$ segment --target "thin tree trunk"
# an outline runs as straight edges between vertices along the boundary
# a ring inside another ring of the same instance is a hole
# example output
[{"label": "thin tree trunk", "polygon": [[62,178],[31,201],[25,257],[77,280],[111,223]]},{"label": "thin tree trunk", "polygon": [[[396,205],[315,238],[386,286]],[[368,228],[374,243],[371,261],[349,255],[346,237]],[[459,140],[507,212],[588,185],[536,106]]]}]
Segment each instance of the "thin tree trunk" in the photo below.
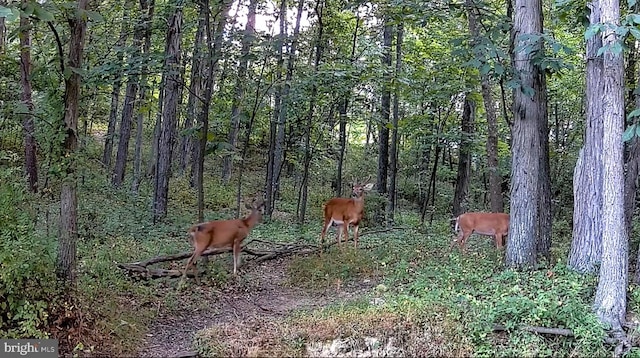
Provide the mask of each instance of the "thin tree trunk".
[{"label": "thin tree trunk", "polygon": [[456,217],[467,211],[466,202],[466,198],[468,191],[471,172],[471,162],[472,138],[474,126],[475,108],[475,103],[470,99],[471,93],[465,94],[463,113],[461,121],[461,138],[459,148],[457,175],[453,204],[453,217]]},{"label": "thin tree trunk", "polygon": [[[66,167],[63,172],[67,174],[62,183],[60,201],[60,214],[59,241],[56,272],[59,277],[68,288],[76,284],[76,244],[78,236],[77,223],[77,184],[75,174],[77,167],[75,159],[75,152],[77,148],[77,131],[81,75],[72,71],[65,81],[64,112],[65,139],[63,146],[63,161]],[[69,41],[69,53],[67,66],[74,68],[81,68],[82,56],[86,31],[86,21],[81,15],[76,18],[68,18],[71,30]],[[88,0],[78,0],[76,14],[83,12],[87,9]]]},{"label": "thin tree trunk", "polygon": [[123,16],[121,23],[120,35],[115,45],[115,49],[118,53],[116,63],[118,67],[114,75],[114,79],[112,87],[110,109],[108,127],[105,136],[105,142],[102,161],[105,168],[110,169],[111,163],[114,139],[117,122],[118,110],[122,80],[122,69],[124,54],[124,46],[125,46],[129,31],[129,15],[134,1],[125,0],[124,3]]},{"label": "thin tree trunk", "polygon": [[[389,164],[390,168],[389,197],[387,212],[387,223],[390,227],[394,221],[394,215],[396,204],[396,185],[398,165],[398,138],[399,108],[399,102],[400,90],[397,84],[394,91],[394,94],[392,124],[392,130],[390,156],[390,160]],[[402,67],[402,54],[403,26],[401,22],[397,26],[396,49],[395,80],[400,83],[399,79],[401,75]]]},{"label": "thin tree trunk", "polygon": [[[145,18],[144,25],[144,35],[145,41],[143,47],[143,52],[145,56],[141,72],[139,102],[140,106],[146,102],[147,93],[149,89],[148,82],[148,76],[147,74],[149,61],[151,41],[152,29],[151,25],[155,4],[155,0],[150,0],[148,4],[146,0],[140,0],[142,13]],[[143,130],[143,113],[139,109],[137,116],[136,134],[134,158],[134,170],[132,184],[132,192],[137,193],[138,191],[141,179],[142,152]]]},{"label": "thin tree trunk", "polygon": [[156,166],[158,155],[158,150],[160,138],[162,119],[162,115],[164,99],[165,87],[165,79],[163,75],[160,82],[158,98],[158,110],[156,114],[156,121],[154,127],[153,136],[151,146],[151,153],[150,158],[148,163],[147,174],[150,178],[155,178],[156,170]]},{"label": "thin tree trunk", "polygon": [[[608,50],[603,53],[603,80],[604,84],[602,100],[604,129],[603,138],[603,175],[602,198],[603,202],[602,221],[602,260],[600,268],[598,285],[595,298],[594,309],[600,321],[614,331],[624,335],[623,327],[626,321],[626,302],[628,267],[628,236],[625,228],[624,205],[624,179],[622,135],[625,115],[624,110],[624,64],[622,54]],[[600,0],[602,14],[600,23],[618,26],[620,22],[620,5],[618,0]],[[620,40],[613,27],[605,27],[602,34],[602,43],[605,48],[609,48]]]},{"label": "thin tree trunk", "polygon": [[[131,133],[132,122],[139,84],[139,70],[130,70],[128,74],[128,79],[120,126],[118,148],[116,156],[116,160],[112,182],[113,186],[118,187],[122,185],[125,176],[127,159],[128,159],[129,144]],[[140,2],[141,13],[139,21],[137,22],[132,45],[134,49],[129,59],[130,66],[140,59],[142,40],[144,33],[144,24],[146,15],[143,8],[144,1]]]},{"label": "thin tree trunk", "polygon": [[[574,200],[572,240],[568,263],[568,267],[580,273],[592,273],[596,271],[602,255],[602,167],[603,109],[602,105],[603,87],[602,77],[603,69],[602,56],[597,56],[597,52],[602,46],[602,37],[594,36],[586,41],[586,123],[584,144],[579,153],[573,176],[573,190]],[[598,0],[594,0],[589,4],[590,12],[590,23],[594,25],[600,23],[601,10]]]},{"label": "thin tree trunk", "polygon": [[184,174],[187,168],[189,155],[193,153],[193,144],[197,142],[194,135],[190,130],[193,126],[194,119],[199,112],[198,108],[200,103],[203,89],[203,79],[205,68],[204,50],[203,52],[204,41],[205,25],[206,19],[204,18],[205,14],[201,12],[194,40],[189,90],[187,106],[187,114],[185,117],[184,129],[188,132],[181,137],[179,156],[179,174]]},{"label": "thin tree trunk", "polygon": [[182,4],[176,4],[175,10],[169,21],[169,25],[167,33],[164,68],[165,86],[165,92],[163,100],[162,120],[155,179],[153,206],[153,211],[154,223],[165,217],[167,213],[169,182],[172,158],[172,151],[174,139],[174,133],[176,128],[179,87],[181,82],[180,75],[180,61],[181,51],[180,47],[182,31]]},{"label": "thin tree trunk", "polygon": [[[29,18],[25,16],[20,16],[20,66],[21,74],[22,94],[21,99],[26,111],[23,115],[23,123],[25,159],[24,168],[27,179],[28,189],[32,192],[37,192],[38,186],[37,155],[36,157],[37,146],[35,138],[35,127],[33,119],[33,113],[34,107],[32,99],[32,90],[30,78],[31,56],[31,24]],[[22,0],[22,7],[27,6],[27,0]]]},{"label": "thin tree trunk", "polygon": [[[228,141],[232,151],[236,151],[238,137],[241,121],[241,105],[244,99],[245,87],[245,83],[247,79],[247,73],[251,48],[255,34],[255,27],[257,0],[250,0],[248,8],[247,22],[243,36],[237,80],[235,86],[235,96],[232,103],[230,127],[228,137]],[[223,181],[227,182],[230,180],[233,168],[233,154],[228,154],[223,159],[223,168],[222,173]]]},{"label": "thin tree trunk", "polygon": [[379,135],[378,142],[378,164],[377,187],[379,194],[386,194],[388,187],[387,188],[389,154],[389,129],[387,125],[390,117],[390,91],[389,87],[391,83],[391,68],[392,62],[391,49],[393,38],[393,26],[389,15],[385,15],[385,22],[383,34],[382,65],[385,70],[383,77],[383,86],[381,98],[381,122],[378,128]]},{"label": "thin tree trunk", "polygon": [[[480,73],[481,90],[487,121],[487,142],[486,146],[487,156],[487,167],[489,178],[489,199],[491,212],[503,212],[504,208],[501,185],[502,179],[499,172],[498,159],[498,134],[497,119],[494,101],[492,93],[490,80],[488,74]],[[481,15],[472,0],[466,0],[465,3],[467,8],[469,28],[474,46],[478,46],[480,41],[480,32],[478,28],[478,20]]]},{"label": "thin tree trunk", "polygon": [[[274,160],[272,189],[275,194],[274,199],[277,199],[280,186],[281,172],[285,162],[286,147],[285,132],[288,120],[287,108],[290,102],[289,95],[295,64],[299,33],[304,0],[299,0],[297,10],[297,15],[292,36],[292,41],[288,52],[287,67],[284,84],[281,96],[280,109],[278,112],[278,117],[276,131],[276,138],[274,152]],[[271,210],[275,209],[275,200],[273,200]]]},{"label": "thin tree trunk", "polygon": [[[298,214],[298,222],[304,225],[307,204],[308,194],[309,168],[311,160],[311,145],[310,141],[317,94],[317,84],[313,81],[309,104],[309,109],[307,114],[304,138],[304,144],[305,152],[303,162],[303,167],[302,182],[300,186],[300,192],[297,210]],[[317,33],[315,41],[315,59],[313,65],[313,73],[317,76],[323,49],[323,23],[322,19],[324,3],[323,0],[318,0],[315,7],[315,12],[318,18]]]},{"label": "thin tree trunk", "polygon": [[[216,16],[220,16],[217,20],[214,33],[209,36],[213,36],[211,45],[212,47],[209,52],[209,64],[213,67],[206,69],[212,73],[212,77],[209,79],[207,76],[207,80],[211,81],[211,91],[204,94],[202,99],[203,105],[207,105],[206,113],[208,114],[211,98],[213,91],[213,83],[215,83],[215,76],[218,72],[219,65],[219,60],[222,55],[222,46],[223,42],[224,28],[228,19],[228,13],[232,2],[229,0],[220,0],[216,14]],[[206,141],[204,147],[192,145],[193,151],[192,158],[196,158],[192,162],[191,182],[193,186],[197,182],[197,178],[200,174],[198,171],[200,167],[199,158],[204,159],[201,155],[207,154],[203,152],[200,152],[201,148],[206,148]],[[224,83],[224,79],[221,75],[220,83]],[[211,19],[209,19],[210,23],[211,28]]]}]

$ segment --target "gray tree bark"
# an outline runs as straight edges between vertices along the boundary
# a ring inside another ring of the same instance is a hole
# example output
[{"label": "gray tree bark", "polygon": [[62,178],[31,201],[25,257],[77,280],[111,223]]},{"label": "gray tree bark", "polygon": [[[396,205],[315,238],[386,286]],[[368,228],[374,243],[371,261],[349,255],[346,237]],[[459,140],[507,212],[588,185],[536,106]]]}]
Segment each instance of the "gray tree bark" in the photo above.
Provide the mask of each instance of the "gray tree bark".
[{"label": "gray tree bark", "polygon": [[[60,198],[60,215],[59,240],[56,269],[58,277],[70,288],[76,281],[76,264],[77,258],[76,245],[78,237],[77,222],[77,186],[75,153],[77,148],[77,136],[81,75],[73,71],[65,80],[64,109],[64,117],[65,139],[63,145],[63,158],[65,169],[65,177],[62,182]],[[66,65],[73,68],[81,68],[83,50],[86,31],[86,20],[81,16],[67,19],[70,26],[69,51],[68,60]],[[77,0],[77,11],[72,14],[78,14],[87,9],[88,0]]]},{"label": "gray tree bark", "polygon": [[177,108],[179,100],[178,95],[181,81],[180,74],[180,64],[181,50],[180,46],[182,31],[182,5],[178,4],[169,20],[169,26],[167,32],[164,68],[165,86],[164,91],[161,130],[158,151],[154,189],[153,210],[154,223],[165,217],[167,213],[168,196],[169,182],[172,158],[172,151],[177,118]]},{"label": "gray tree bark", "polygon": [[[602,251],[602,192],[603,178],[602,174],[603,124],[603,109],[602,105],[603,87],[603,64],[602,57],[597,56],[597,52],[602,46],[602,37],[594,36],[586,41],[586,123],[584,144],[580,151],[574,171],[573,185],[574,203],[572,240],[568,263],[568,267],[581,273],[594,273],[601,259]],[[589,3],[590,13],[590,24],[594,25],[600,23],[601,11],[599,1],[595,0]]]},{"label": "gray tree bark", "polygon": [[116,64],[118,68],[115,73],[112,88],[110,109],[108,127],[105,136],[105,142],[102,161],[104,166],[110,171],[114,139],[117,122],[118,111],[122,81],[122,64],[124,57],[124,49],[129,31],[129,16],[132,6],[136,2],[124,0],[123,16],[121,23],[120,35],[115,45],[115,50],[117,51]]},{"label": "gray tree bark", "polygon": [[[600,266],[599,278],[594,307],[596,314],[604,325],[611,327],[613,331],[622,332],[626,314],[626,299],[628,268],[628,238],[625,225],[624,206],[624,179],[622,135],[625,115],[624,108],[624,63],[622,54],[605,51],[603,61],[603,80],[604,84],[602,100],[604,129],[603,136],[603,175],[602,198],[603,202],[602,221],[602,262]],[[619,0],[600,0],[602,23],[619,26],[620,12]],[[602,36],[602,42],[605,48],[621,40],[613,27],[605,27]]]},{"label": "gray tree bark", "polygon": [[459,147],[458,164],[455,189],[452,209],[453,217],[456,217],[467,211],[466,202],[466,198],[468,191],[471,172],[471,155],[472,137],[474,129],[475,115],[475,104],[471,98],[469,92],[465,95],[463,112],[461,122],[461,135]]},{"label": "gray tree bark", "polygon": [[[241,111],[245,90],[245,83],[247,80],[247,73],[251,48],[255,35],[255,27],[257,0],[250,0],[248,8],[247,23],[244,31],[239,65],[236,84],[235,85],[235,96],[232,102],[230,126],[228,137],[229,144],[233,151],[236,151],[238,137],[241,121]],[[223,168],[222,173],[223,181],[227,182],[230,180],[233,168],[233,155],[229,154],[223,158]]]},{"label": "gray tree bark", "polygon": [[533,44],[533,51],[527,51],[522,45],[532,39],[525,40],[524,35],[540,35],[542,31],[542,9],[540,0],[516,0],[514,12],[514,25],[512,34],[514,43],[513,64],[515,75],[521,85],[514,90],[514,120],[512,133],[511,203],[509,237],[505,259],[506,266],[518,269],[533,269],[537,262],[536,244],[539,233],[539,213],[538,206],[540,159],[542,152],[540,134],[540,121],[546,120],[544,74],[533,62],[532,56],[543,51],[541,40]]},{"label": "gray tree bark", "polygon": [[[34,107],[32,99],[32,89],[30,77],[31,75],[31,23],[28,17],[24,16],[20,16],[20,30],[19,34],[20,42],[20,62],[21,82],[22,88],[21,99],[26,111],[23,115],[23,122],[22,122],[24,137],[24,144],[25,158],[24,169],[27,179],[27,186],[30,191],[35,193],[38,189],[37,150],[37,145],[35,137],[35,127],[33,117],[33,113]],[[26,6],[27,0],[22,0],[22,7]]]},{"label": "gray tree bark", "polygon": [[[117,153],[112,182],[113,186],[120,187],[123,183],[126,171],[126,165],[128,157],[129,147],[134,109],[138,91],[140,73],[139,69],[133,69],[129,68],[128,77],[120,127]],[[140,1],[141,14],[135,28],[133,40],[133,51],[129,59],[129,63],[130,67],[134,67],[135,63],[140,60],[142,49],[142,39],[144,35],[144,24],[146,15],[143,6],[146,6],[146,1]]]}]

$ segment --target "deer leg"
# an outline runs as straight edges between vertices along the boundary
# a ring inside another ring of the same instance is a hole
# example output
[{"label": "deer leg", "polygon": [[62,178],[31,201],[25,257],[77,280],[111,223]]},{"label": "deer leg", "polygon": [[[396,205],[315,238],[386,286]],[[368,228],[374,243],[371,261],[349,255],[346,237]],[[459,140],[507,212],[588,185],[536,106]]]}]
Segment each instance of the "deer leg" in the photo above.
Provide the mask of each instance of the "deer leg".
[{"label": "deer leg", "polygon": [[240,248],[241,240],[237,239],[236,239],[234,243],[233,250],[233,275],[237,277],[237,264],[240,252],[241,246]]},{"label": "deer leg", "polygon": [[345,244],[346,243],[348,242],[348,237],[349,223],[345,220],[343,224],[344,240]]},{"label": "deer leg", "polygon": [[[203,252],[204,252],[206,248],[204,249],[196,248],[193,254],[188,261],[183,273],[183,280],[185,276],[186,277],[189,267],[193,265],[195,266],[195,264],[198,259],[202,253]],[[195,268],[194,273],[194,277],[196,281],[197,284],[199,284],[199,280],[197,268]]]},{"label": "deer leg", "polygon": [[502,234],[496,234],[495,236],[495,240],[497,249],[502,249],[504,245],[504,238]]},{"label": "deer leg", "polygon": [[359,226],[360,225],[356,224],[354,226],[354,246],[357,250],[358,244],[358,232]]},{"label": "deer leg", "polygon": [[331,220],[326,220],[325,218],[321,234],[321,246],[324,246],[324,243],[326,232],[331,225]]},{"label": "deer leg", "polygon": [[461,252],[464,253],[466,252],[465,243],[466,241],[472,233],[473,232],[468,232],[468,233],[461,231],[461,234],[458,236],[462,238],[460,238],[459,243]]}]

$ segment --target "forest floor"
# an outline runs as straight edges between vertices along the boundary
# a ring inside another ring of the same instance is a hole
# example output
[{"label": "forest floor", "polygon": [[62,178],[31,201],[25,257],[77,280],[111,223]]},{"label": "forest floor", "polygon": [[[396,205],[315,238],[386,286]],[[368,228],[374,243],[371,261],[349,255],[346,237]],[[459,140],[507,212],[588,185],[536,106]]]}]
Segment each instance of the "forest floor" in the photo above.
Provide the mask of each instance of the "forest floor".
[{"label": "forest floor", "polygon": [[[256,264],[248,263],[239,270],[238,278],[232,279],[222,288],[210,288],[207,284],[207,280],[201,279],[201,285],[189,282],[181,297],[182,301],[174,307],[161,310],[152,324],[142,346],[137,353],[141,357],[173,357],[180,356],[187,352],[193,352],[193,340],[197,332],[206,328],[220,328],[220,332],[227,332],[226,337],[217,337],[221,342],[232,347],[239,342],[223,342],[242,335],[230,331],[259,327],[265,323],[285,317],[295,312],[317,309],[332,304],[351,301],[367,294],[377,283],[370,279],[361,279],[346,283],[336,282],[331,287],[320,290],[308,290],[290,285],[288,281],[288,268],[291,258],[281,258]],[[205,299],[206,302],[192,302]]]}]

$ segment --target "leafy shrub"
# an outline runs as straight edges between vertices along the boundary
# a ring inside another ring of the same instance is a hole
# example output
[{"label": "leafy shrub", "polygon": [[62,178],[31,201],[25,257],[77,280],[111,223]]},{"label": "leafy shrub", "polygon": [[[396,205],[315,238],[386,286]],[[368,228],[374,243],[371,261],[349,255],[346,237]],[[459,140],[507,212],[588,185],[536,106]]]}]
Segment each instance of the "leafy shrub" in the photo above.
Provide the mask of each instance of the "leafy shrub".
[{"label": "leafy shrub", "polygon": [[51,300],[55,295],[55,246],[53,242],[35,233],[31,209],[27,203],[29,196],[25,191],[23,184],[12,179],[20,175],[20,169],[0,169],[0,336],[11,338],[44,338],[48,336],[43,330],[47,324],[48,311]]}]

